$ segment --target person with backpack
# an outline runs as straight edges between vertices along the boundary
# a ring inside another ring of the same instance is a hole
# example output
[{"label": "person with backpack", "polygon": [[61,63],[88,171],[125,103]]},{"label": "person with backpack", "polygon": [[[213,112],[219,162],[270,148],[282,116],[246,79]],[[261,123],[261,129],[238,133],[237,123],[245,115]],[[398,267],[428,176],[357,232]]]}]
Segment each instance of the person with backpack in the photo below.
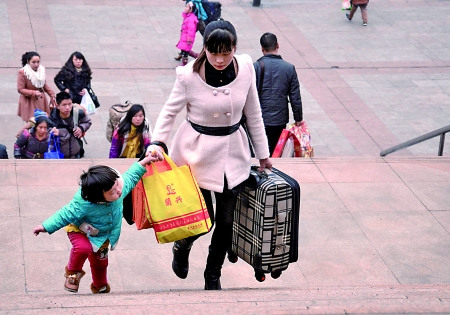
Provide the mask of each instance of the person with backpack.
[{"label": "person with backpack", "polygon": [[182,13],[183,20],[180,33],[180,38],[176,46],[180,51],[178,57],[173,58],[176,60],[181,60],[181,67],[187,64],[189,55],[195,58],[199,55],[191,51],[194,43],[197,30],[198,19],[195,13],[196,8],[193,2],[189,0],[186,4],[184,9]]},{"label": "person with backpack", "polygon": [[48,121],[47,114],[40,110],[36,109],[34,115],[35,126],[30,129],[24,128],[14,144],[14,157],[17,159],[44,159],[44,153],[47,152],[48,146]]},{"label": "person with backpack", "polygon": [[60,147],[61,153],[63,153],[65,158],[80,158],[84,156],[84,152],[82,138],[87,130],[89,129],[92,123],[90,118],[85,113],[82,108],[73,105],[70,94],[66,92],[61,92],[56,95],[57,108],[53,109],[49,117],[50,125],[52,127],[51,132],[60,137]]}]

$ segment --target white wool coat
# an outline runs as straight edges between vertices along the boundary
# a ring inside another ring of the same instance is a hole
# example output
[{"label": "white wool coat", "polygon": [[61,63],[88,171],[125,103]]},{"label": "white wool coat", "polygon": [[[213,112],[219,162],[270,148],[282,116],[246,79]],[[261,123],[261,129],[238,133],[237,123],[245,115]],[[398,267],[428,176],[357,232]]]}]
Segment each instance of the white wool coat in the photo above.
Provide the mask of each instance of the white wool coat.
[{"label": "white wool coat", "polygon": [[176,81],[169,97],[158,117],[153,134],[152,141],[160,141],[166,143],[175,121],[177,114],[185,108],[187,116],[178,129],[172,141],[172,145],[169,151],[171,157],[178,166],[188,164],[201,188],[219,192],[223,192],[224,178],[226,176],[229,188],[233,188],[248,178],[251,165],[250,150],[246,133],[242,126],[233,134],[225,136],[211,136],[199,133],[192,128],[189,121],[203,126],[214,127],[230,126],[239,122],[244,113],[247,118],[247,124],[257,160],[269,157],[268,145],[263,123],[256,85],[255,72],[250,55],[234,55],[239,69],[235,80],[227,85],[216,88],[209,85],[203,81],[199,74],[193,72],[193,61],[185,66],[176,68]]}]

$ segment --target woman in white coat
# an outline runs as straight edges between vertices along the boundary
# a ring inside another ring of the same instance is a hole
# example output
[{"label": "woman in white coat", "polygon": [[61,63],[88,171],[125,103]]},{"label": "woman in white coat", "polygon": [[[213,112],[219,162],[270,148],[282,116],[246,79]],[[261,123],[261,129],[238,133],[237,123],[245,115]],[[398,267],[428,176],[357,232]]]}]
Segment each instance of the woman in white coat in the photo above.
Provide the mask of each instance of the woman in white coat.
[{"label": "woman in white coat", "polygon": [[[173,127],[177,114],[186,109],[186,119],[180,126],[173,139],[170,155],[177,165],[189,164],[203,194],[211,219],[215,218],[215,224],[204,274],[206,290],[221,290],[220,282],[221,270],[227,250],[231,246],[233,215],[238,186],[248,178],[251,165],[251,156],[247,135],[242,125],[242,117],[245,115],[255,154],[259,160],[261,168],[271,168],[267,139],[265,133],[257,92],[254,68],[249,55],[235,55],[237,40],[236,31],[230,22],[221,20],[212,22],[206,27],[203,39],[203,48],[195,62],[176,69],[176,81],[171,93],[160,114],[156,123],[149,151],[156,150],[162,158],[162,149],[167,150],[165,143]],[[189,253],[193,243],[199,236],[195,236],[174,242],[172,268],[176,275],[183,279],[187,277],[189,265],[188,261]],[[216,206],[215,217],[211,193],[215,194]]]}]

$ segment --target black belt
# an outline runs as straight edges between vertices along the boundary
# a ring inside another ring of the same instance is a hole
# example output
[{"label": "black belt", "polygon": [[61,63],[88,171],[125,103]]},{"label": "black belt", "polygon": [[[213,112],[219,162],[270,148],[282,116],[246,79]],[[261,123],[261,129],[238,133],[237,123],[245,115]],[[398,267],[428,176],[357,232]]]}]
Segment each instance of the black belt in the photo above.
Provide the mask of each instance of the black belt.
[{"label": "black belt", "polygon": [[212,127],[204,126],[196,124],[191,121],[189,121],[194,130],[202,134],[213,136],[223,136],[230,135],[238,130],[242,123],[243,124],[246,120],[244,115],[238,123],[231,126],[217,127]]}]

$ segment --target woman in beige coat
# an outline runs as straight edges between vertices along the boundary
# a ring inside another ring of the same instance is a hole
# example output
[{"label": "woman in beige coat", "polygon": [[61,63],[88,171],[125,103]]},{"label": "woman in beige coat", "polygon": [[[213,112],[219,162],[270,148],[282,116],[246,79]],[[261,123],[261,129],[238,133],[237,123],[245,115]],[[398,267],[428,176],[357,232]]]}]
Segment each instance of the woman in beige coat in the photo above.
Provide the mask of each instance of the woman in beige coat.
[{"label": "woman in beige coat", "polygon": [[[157,120],[152,139],[152,145],[148,149],[151,153],[156,149],[161,156],[161,147],[167,151],[165,144],[173,127],[177,114],[186,109],[186,120],[181,124],[172,141],[171,156],[177,165],[189,164],[202,191],[211,219],[215,218],[211,194],[214,191],[216,203],[215,224],[204,274],[206,290],[221,290],[220,282],[221,270],[227,250],[231,244],[233,216],[238,186],[249,177],[251,158],[247,135],[241,124],[242,115],[246,116],[248,128],[256,156],[259,160],[261,168],[271,168],[267,139],[265,133],[256,86],[255,74],[251,58],[247,55],[234,55],[236,48],[237,38],[235,30],[231,23],[222,20],[211,22],[207,27],[204,34],[204,46],[196,61],[177,68],[175,85]],[[188,256],[193,243],[199,236],[195,236],[174,242],[172,268],[176,275],[183,279],[187,277],[189,265]]]},{"label": "woman in beige coat", "polygon": [[56,106],[55,93],[46,82],[45,69],[40,63],[40,55],[36,52],[32,51],[30,52],[26,52],[22,57],[22,62],[23,68],[19,69],[17,80],[17,88],[20,95],[17,114],[26,122],[34,115],[34,110],[39,109],[45,112],[49,115],[50,113],[50,108],[49,103],[45,96],[44,92],[50,96],[50,100],[53,106]]}]

